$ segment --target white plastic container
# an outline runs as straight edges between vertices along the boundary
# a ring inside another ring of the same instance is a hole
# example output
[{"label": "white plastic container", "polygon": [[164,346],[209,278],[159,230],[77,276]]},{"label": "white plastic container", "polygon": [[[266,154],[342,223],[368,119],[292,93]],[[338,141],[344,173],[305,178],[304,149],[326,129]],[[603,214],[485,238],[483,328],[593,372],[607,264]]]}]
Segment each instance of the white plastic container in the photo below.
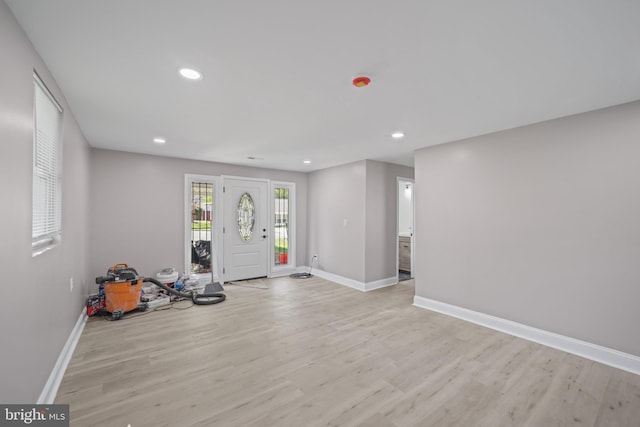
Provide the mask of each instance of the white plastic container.
[{"label": "white plastic container", "polygon": [[206,286],[207,285],[198,281],[193,281],[189,280],[185,285],[185,290],[189,290],[198,294],[202,294],[203,293]]},{"label": "white plastic container", "polygon": [[158,281],[164,284],[169,286],[173,285],[178,278],[179,274],[175,269],[171,268],[172,269],[165,269],[158,273],[157,272],[156,278]]},{"label": "white plastic container", "polygon": [[167,296],[159,296],[159,297],[153,300],[148,302],[147,305],[148,309],[152,310],[162,306],[170,304],[170,298]]},{"label": "white plastic container", "polygon": [[[149,295],[149,296],[153,295],[154,296],[158,294],[158,289],[159,289],[156,285],[152,284],[148,284],[151,286],[143,286],[143,290],[145,295]],[[148,282],[143,282],[146,283]]]}]

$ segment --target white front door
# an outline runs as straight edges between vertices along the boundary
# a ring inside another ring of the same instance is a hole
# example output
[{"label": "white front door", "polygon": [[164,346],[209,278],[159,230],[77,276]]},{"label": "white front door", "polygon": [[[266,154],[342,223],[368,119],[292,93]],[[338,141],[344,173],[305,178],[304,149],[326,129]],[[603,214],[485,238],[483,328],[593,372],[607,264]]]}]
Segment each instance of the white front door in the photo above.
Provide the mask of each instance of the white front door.
[{"label": "white front door", "polygon": [[268,276],[268,245],[269,239],[267,185],[267,181],[224,177],[223,182],[224,193],[223,232],[224,247],[223,266],[223,281],[229,281],[240,280]]}]

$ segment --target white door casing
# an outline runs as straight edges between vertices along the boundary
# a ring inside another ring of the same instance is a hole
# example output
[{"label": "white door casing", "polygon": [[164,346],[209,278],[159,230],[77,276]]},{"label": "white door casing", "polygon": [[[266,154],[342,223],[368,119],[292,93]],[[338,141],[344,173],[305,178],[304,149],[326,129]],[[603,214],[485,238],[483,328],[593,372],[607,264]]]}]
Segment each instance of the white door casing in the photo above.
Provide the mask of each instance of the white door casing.
[{"label": "white door casing", "polygon": [[[223,177],[223,197],[224,201],[223,230],[224,251],[223,258],[223,278],[224,282],[268,276],[268,246],[269,240],[268,205],[268,180]],[[243,235],[239,230],[239,223],[245,226]],[[242,206],[238,206],[244,194],[249,196],[243,198]]]}]

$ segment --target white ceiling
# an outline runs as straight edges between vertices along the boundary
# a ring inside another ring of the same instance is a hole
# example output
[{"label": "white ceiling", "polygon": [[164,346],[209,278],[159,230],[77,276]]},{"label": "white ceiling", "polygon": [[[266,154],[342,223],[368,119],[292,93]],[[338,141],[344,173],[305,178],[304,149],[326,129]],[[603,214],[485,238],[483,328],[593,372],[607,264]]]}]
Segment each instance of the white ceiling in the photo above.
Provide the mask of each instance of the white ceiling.
[{"label": "white ceiling", "polygon": [[[5,0],[55,77],[90,144],[94,147],[290,170],[309,171],[367,158],[412,166],[415,149],[640,99],[640,1],[636,0],[384,0]],[[205,75],[201,81],[187,81],[177,74],[179,67],[198,68]],[[351,85],[352,78],[362,73],[373,78],[370,86],[359,89]],[[395,141],[389,135],[398,129],[406,132],[405,140]],[[162,146],[151,143],[155,136],[164,136],[168,143]]]}]

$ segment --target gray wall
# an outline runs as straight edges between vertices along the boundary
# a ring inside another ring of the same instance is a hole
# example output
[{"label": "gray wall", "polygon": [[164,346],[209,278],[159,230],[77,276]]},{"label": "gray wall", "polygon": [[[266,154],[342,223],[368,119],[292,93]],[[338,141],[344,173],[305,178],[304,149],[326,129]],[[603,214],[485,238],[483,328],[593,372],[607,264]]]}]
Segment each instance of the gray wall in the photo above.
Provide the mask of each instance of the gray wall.
[{"label": "gray wall", "polygon": [[[3,296],[0,300],[0,337],[2,341],[0,356],[0,403],[23,403],[36,402],[56,361],[59,354],[82,310],[90,276],[85,270],[87,263],[88,206],[86,202],[89,192],[89,148],[60,90],[4,2],[0,1],[0,156],[2,163],[0,170],[0,195],[3,201],[0,217],[0,269],[3,273]],[[64,110],[63,136],[62,227],[62,241],[59,246],[34,258],[31,253],[32,160],[33,140],[33,84],[32,75],[35,68]],[[70,280],[74,277],[74,290],[70,292]]]},{"label": "gray wall", "polygon": [[413,168],[369,160],[365,160],[309,173],[309,246],[308,255],[319,254],[319,269],[364,283],[396,276],[396,217],[397,191],[396,176],[413,178]]},{"label": "gray wall", "polygon": [[308,190],[308,225],[309,258],[316,254],[320,257],[318,267],[322,270],[358,281],[363,282],[365,278],[364,266],[365,248],[365,196],[366,162],[360,161],[309,173]]},{"label": "gray wall", "polygon": [[296,182],[296,237],[297,243],[296,256],[298,265],[305,265],[306,254],[307,174],[207,162],[129,153],[92,148],[91,165],[92,190],[91,199],[91,251],[90,270],[92,275],[103,275],[108,267],[116,263],[129,263],[142,275],[153,276],[162,268],[171,266],[182,272],[184,268],[184,174],[196,174],[216,176],[228,175]]},{"label": "gray wall", "polygon": [[420,150],[416,154],[416,295],[482,312],[640,356],[640,342],[638,338],[640,287],[640,102],[624,105]]},{"label": "gray wall", "polygon": [[397,276],[397,212],[398,194],[397,177],[414,178],[413,168],[376,161],[366,160],[366,192],[365,247],[365,283]]}]

